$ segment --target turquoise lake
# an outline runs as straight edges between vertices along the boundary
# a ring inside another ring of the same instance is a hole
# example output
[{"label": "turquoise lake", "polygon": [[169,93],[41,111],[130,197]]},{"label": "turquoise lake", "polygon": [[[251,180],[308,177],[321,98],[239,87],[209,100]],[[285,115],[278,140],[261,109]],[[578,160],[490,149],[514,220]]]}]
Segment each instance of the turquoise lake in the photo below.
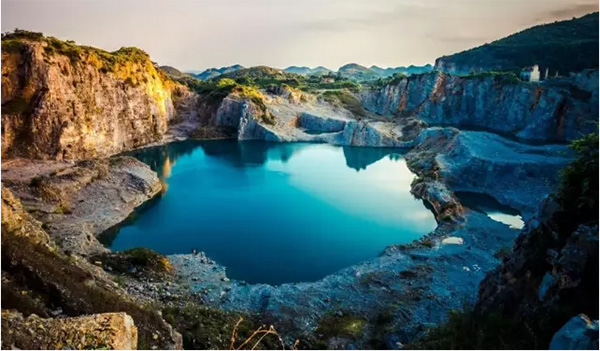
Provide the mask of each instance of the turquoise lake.
[{"label": "turquoise lake", "polygon": [[408,169],[400,150],[379,148],[338,147],[325,144],[292,143],[270,143],[255,141],[216,140],[212,141],[185,141],[128,153],[149,164],[162,178],[164,190],[162,195],[137,210],[133,218],[122,225],[117,232],[102,239],[112,250],[123,250],[135,247],[147,247],[164,254],[189,253],[194,249],[205,252],[208,257],[227,267],[228,277],[254,283],[279,284],[289,282],[314,281],[343,268],[377,256],[387,245],[411,242],[436,228],[436,222],[432,213],[422,202],[410,195],[410,183],[415,177]]}]

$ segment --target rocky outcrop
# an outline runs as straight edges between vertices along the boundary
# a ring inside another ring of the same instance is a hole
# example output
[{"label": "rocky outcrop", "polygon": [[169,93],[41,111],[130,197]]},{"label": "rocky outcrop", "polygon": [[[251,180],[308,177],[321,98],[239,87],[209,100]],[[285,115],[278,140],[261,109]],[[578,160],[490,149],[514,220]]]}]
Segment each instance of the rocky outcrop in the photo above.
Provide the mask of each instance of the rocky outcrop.
[{"label": "rocky outcrop", "polygon": [[415,148],[406,156],[409,167],[420,173],[424,173],[434,180],[443,179],[446,185],[454,191],[463,191],[480,193],[490,195],[503,204],[516,209],[526,218],[530,217],[534,212],[538,203],[552,190],[557,182],[561,169],[573,158],[566,146],[558,145],[535,146],[514,142],[497,135],[485,132],[459,131],[453,128],[434,127],[423,130],[415,140]]},{"label": "rocky outcrop", "polygon": [[[273,131],[272,126],[274,122],[266,122],[265,117],[267,112],[262,109],[253,102],[251,101],[246,101],[243,103],[242,112],[239,121],[237,136],[238,140],[251,140],[280,141],[285,141],[285,139],[279,136],[277,133]],[[269,123],[271,126],[267,126]]]},{"label": "rocky outcrop", "polygon": [[[538,84],[521,82],[515,76],[490,73],[468,76],[459,76],[438,72],[433,72],[394,80],[389,84],[377,89],[363,90],[360,95],[364,108],[383,116],[414,116],[428,123],[436,125],[447,125],[465,128],[484,129],[528,140],[559,141],[572,140],[596,129],[597,113],[597,86],[574,83],[570,80],[561,86],[546,84]],[[576,93],[570,87],[576,84],[583,93]],[[598,70],[587,73],[598,79]]]},{"label": "rocky outcrop", "polygon": [[428,202],[432,207],[438,221],[443,220],[456,220],[462,218],[464,211],[463,207],[452,192],[442,183],[438,181],[425,180],[414,182],[411,188],[411,192],[416,196]]},{"label": "rocky outcrop", "polygon": [[[27,315],[33,313],[44,318],[56,315],[75,317],[92,314],[112,312],[124,312],[132,318],[138,330],[140,343],[149,348],[166,349],[180,349],[182,345],[181,335],[175,332],[161,317],[157,311],[131,299],[111,278],[98,267],[87,262],[76,255],[67,255],[58,248],[43,229],[42,224],[25,211],[19,200],[14,196],[10,190],[2,186],[2,234],[1,238],[2,258],[2,308],[16,310]],[[63,335],[80,335],[77,330],[83,323],[75,323],[73,330],[65,330]],[[10,333],[11,328],[5,328],[3,311],[2,341],[5,346],[5,333]],[[14,335],[23,335],[28,330],[13,330]],[[23,348],[39,348],[43,345],[29,344]],[[37,325],[29,327],[37,330]]]},{"label": "rocky outcrop", "polygon": [[100,252],[107,250],[97,241],[96,237],[124,220],[139,206],[162,191],[162,186],[156,174],[145,164],[131,157],[118,157],[92,161],[81,161],[75,164],[63,162],[16,159],[2,164],[3,184],[13,190],[22,201],[26,209],[42,222],[55,241],[65,250],[84,255]]},{"label": "rocky outcrop", "polygon": [[216,112],[216,118],[215,125],[219,127],[228,127],[237,129],[240,123],[240,119],[242,116],[245,101],[236,96],[228,96],[222,100]]},{"label": "rocky outcrop", "polygon": [[176,90],[188,90],[167,78],[163,73],[156,70],[147,54],[137,48],[124,48],[112,53],[51,38],[39,37],[34,40],[9,34],[2,42],[2,157],[24,157],[45,159],[74,160],[103,157],[160,140],[167,129],[169,121],[175,117],[175,100],[184,95]]},{"label": "rocky outcrop", "polygon": [[[562,210],[559,205],[549,197],[543,203],[533,219],[529,221],[516,241],[513,254],[499,267],[488,275],[481,285],[480,292],[480,308],[491,309],[498,307],[513,312],[525,309],[558,308],[566,310],[573,309],[597,318],[598,303],[596,297],[599,288],[592,282],[597,281],[598,243],[598,225],[581,225],[574,227],[573,216],[569,217],[569,211]],[[522,296],[519,304],[511,300],[516,296]]]},{"label": "rocky outcrop", "polygon": [[454,191],[465,191],[491,195],[501,203],[519,210],[525,218],[530,217],[544,197],[553,190],[558,181],[561,170],[571,161],[573,156],[566,146],[560,145],[530,145],[514,142],[491,133],[462,131],[458,133],[441,153],[435,157],[439,169],[439,173]]},{"label": "rocky outcrop", "polygon": [[586,315],[581,314],[574,317],[561,328],[554,336],[550,344],[550,350],[597,350],[599,347],[599,327],[598,320],[592,322]]},{"label": "rocky outcrop", "polygon": [[137,330],[131,317],[124,313],[106,313],[72,318],[50,319],[44,319],[34,315],[26,317],[17,312],[2,310],[2,349],[68,349],[72,350],[81,349],[99,349],[132,350],[138,349]]}]

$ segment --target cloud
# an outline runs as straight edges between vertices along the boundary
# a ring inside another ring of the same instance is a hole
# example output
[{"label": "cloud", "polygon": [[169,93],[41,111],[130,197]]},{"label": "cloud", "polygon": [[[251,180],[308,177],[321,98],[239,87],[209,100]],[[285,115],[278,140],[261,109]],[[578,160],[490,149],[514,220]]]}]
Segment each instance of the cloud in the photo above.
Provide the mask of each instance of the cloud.
[{"label": "cloud", "polygon": [[594,1],[594,2],[569,4],[569,6],[553,9],[547,11],[536,18],[535,21],[539,23],[552,22],[557,20],[566,19],[570,19],[573,17],[579,17],[589,13],[599,11],[598,2]]},{"label": "cloud", "polygon": [[391,23],[396,23],[409,20],[415,20],[421,16],[430,16],[436,8],[432,3],[407,2],[391,7],[389,3],[379,3],[383,5],[376,8],[361,9],[357,7],[347,13],[333,12],[330,17],[324,18],[319,18],[300,22],[300,28],[315,31],[344,31],[348,30],[369,28],[375,26],[382,26]]}]

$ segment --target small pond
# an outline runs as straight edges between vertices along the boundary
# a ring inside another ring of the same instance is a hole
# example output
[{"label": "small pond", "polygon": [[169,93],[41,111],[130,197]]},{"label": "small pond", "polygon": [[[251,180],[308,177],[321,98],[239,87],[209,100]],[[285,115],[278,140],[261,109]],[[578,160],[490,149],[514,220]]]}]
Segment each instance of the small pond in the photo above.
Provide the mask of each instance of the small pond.
[{"label": "small pond", "polygon": [[345,267],[376,256],[388,245],[410,242],[435,229],[436,223],[432,212],[409,192],[414,175],[408,170],[400,150],[377,148],[338,147],[325,144],[291,143],[271,143],[252,141],[215,140],[211,141],[185,141],[136,151],[129,154],[145,162],[158,172],[164,184],[163,194],[141,208],[115,232],[102,238],[105,244],[114,250],[124,250],[135,247],[147,247],[164,254],[189,253],[195,248],[226,267],[229,277],[253,283],[281,284],[287,282],[314,281]]},{"label": "small pond", "polygon": [[455,193],[462,205],[475,211],[478,211],[487,215],[494,220],[505,224],[514,229],[522,229],[524,222],[519,212],[511,207],[502,204],[489,195],[470,192],[457,192]]}]

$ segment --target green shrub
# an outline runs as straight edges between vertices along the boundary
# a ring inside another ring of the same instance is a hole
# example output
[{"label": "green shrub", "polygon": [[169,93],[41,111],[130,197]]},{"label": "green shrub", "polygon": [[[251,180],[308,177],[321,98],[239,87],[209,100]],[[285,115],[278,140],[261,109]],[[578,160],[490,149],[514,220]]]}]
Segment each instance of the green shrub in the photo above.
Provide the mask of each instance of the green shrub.
[{"label": "green shrub", "polygon": [[572,142],[570,146],[577,153],[578,158],[569,164],[562,172],[560,184],[557,196],[559,202],[564,209],[575,211],[581,219],[598,218],[598,198],[599,194],[598,189],[599,159],[598,147],[599,139],[598,133],[592,133],[588,135]]},{"label": "green shrub", "polygon": [[362,335],[366,325],[366,320],[360,317],[355,316],[349,313],[343,313],[340,315],[332,313],[327,313],[319,322],[316,332],[326,338],[335,337],[344,337],[354,339],[356,339]]},{"label": "green shrub", "polygon": [[2,44],[1,42],[2,50],[3,52],[14,53],[18,53],[22,52],[25,46],[20,40],[14,39],[2,39]]},{"label": "green shrub", "polygon": [[348,91],[344,90],[336,90],[334,91],[326,91],[321,95],[325,101],[330,103],[344,108],[351,112],[354,116],[359,117],[366,117],[367,113],[361,103],[353,94]]},{"label": "green shrub", "polygon": [[17,28],[12,32],[8,32],[2,33],[1,37],[2,41],[12,39],[17,39],[36,40],[40,40],[44,38],[43,33],[24,30],[22,30]]}]

